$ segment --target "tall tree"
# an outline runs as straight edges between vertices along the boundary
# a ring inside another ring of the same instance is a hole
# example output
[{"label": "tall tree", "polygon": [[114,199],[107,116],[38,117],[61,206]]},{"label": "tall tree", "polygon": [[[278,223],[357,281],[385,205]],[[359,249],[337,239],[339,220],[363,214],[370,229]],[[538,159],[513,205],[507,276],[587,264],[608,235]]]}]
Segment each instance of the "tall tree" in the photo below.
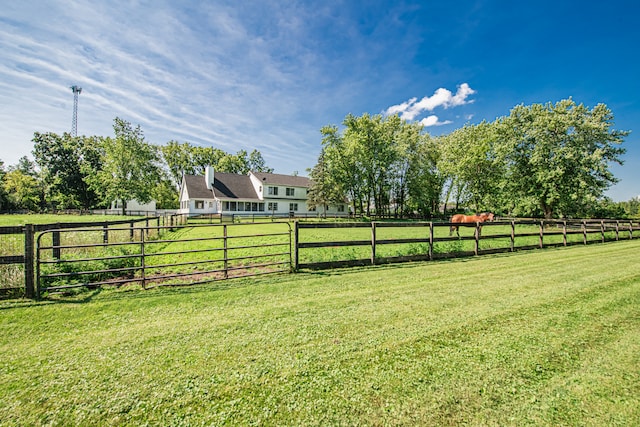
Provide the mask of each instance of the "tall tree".
[{"label": "tall tree", "polygon": [[342,185],[335,179],[335,175],[331,174],[329,165],[327,161],[328,157],[325,152],[327,148],[323,147],[319,156],[317,164],[309,170],[310,174],[311,184],[307,193],[307,202],[310,208],[321,208],[323,216],[326,216],[329,205],[335,204],[344,203],[346,199]]},{"label": "tall tree", "polygon": [[480,211],[491,207],[492,201],[499,197],[502,185],[502,179],[504,172],[502,162],[496,158],[495,149],[497,138],[496,126],[491,123],[483,122],[476,125],[466,125],[439,139],[439,143],[441,147],[441,156],[439,160],[439,168],[445,176],[449,177],[450,189],[456,191],[456,197],[464,196],[468,197],[475,211]]},{"label": "tall tree", "polygon": [[9,202],[8,195],[5,189],[4,182],[4,178],[6,174],[4,167],[4,163],[0,158],[0,213],[9,209]]},{"label": "tall tree", "polygon": [[183,174],[195,175],[196,171],[196,166],[194,162],[194,147],[188,143],[181,143],[172,140],[160,148],[164,162],[168,168],[169,174],[175,186],[179,186],[181,182]]},{"label": "tall tree", "polygon": [[39,211],[43,197],[42,191],[38,181],[34,176],[24,173],[20,168],[13,168],[4,175],[2,184],[7,195],[9,208],[18,209],[23,209],[31,211]]},{"label": "tall tree", "polygon": [[114,121],[115,138],[105,138],[103,142],[103,150],[102,169],[90,178],[92,188],[101,192],[104,202],[122,201],[122,214],[126,214],[126,202],[130,200],[136,200],[142,203],[148,203],[151,199],[155,188],[161,177],[159,164],[160,158],[157,147],[147,143],[139,126],[134,127],[128,122],[117,117]]},{"label": "tall tree", "polygon": [[249,154],[248,165],[250,171],[257,172],[272,173],[273,169],[267,166],[266,162],[261,153],[255,149]]},{"label": "tall tree", "polygon": [[609,168],[610,163],[622,164],[621,155],[626,151],[619,146],[630,132],[613,130],[613,114],[605,104],[599,104],[590,109],[567,98],[554,104],[534,104],[530,106],[521,105],[514,108],[508,116],[498,120],[501,143],[498,147],[497,153],[504,162],[507,172],[504,177],[506,189],[517,201],[516,210],[523,214],[535,214],[539,212],[546,218],[584,214],[602,198],[605,190],[617,181]]},{"label": "tall tree", "polygon": [[76,208],[91,209],[97,202],[98,198],[96,192],[90,189],[87,180],[87,174],[94,173],[96,168],[95,159],[99,157],[99,153],[91,153],[90,150],[96,150],[92,138],[82,137],[72,137],[68,132],[61,135],[53,133],[40,133],[36,132],[32,140],[34,144],[33,155],[40,168],[47,202],[55,208]]},{"label": "tall tree", "polygon": [[32,176],[30,177],[35,177],[38,175],[36,170],[36,166],[34,162],[30,160],[27,156],[22,156],[18,161],[16,165],[9,166],[8,171],[18,171],[25,175]]},{"label": "tall tree", "polygon": [[439,210],[440,200],[444,183],[444,178],[437,167],[440,155],[437,143],[428,135],[423,135],[419,140],[417,145],[408,153],[408,167],[406,175],[407,195],[407,212],[417,212],[422,218],[430,218],[437,214]]},{"label": "tall tree", "polygon": [[268,167],[259,151],[253,150],[249,155],[245,150],[241,150],[234,154],[228,153],[220,149],[212,147],[201,147],[195,146],[189,143],[181,143],[174,141],[170,141],[166,145],[161,147],[162,156],[167,167],[172,181],[178,186],[182,179],[182,174],[203,174],[206,166],[213,166],[216,171],[229,173],[246,174],[250,171],[263,172],[271,172],[274,170]]}]

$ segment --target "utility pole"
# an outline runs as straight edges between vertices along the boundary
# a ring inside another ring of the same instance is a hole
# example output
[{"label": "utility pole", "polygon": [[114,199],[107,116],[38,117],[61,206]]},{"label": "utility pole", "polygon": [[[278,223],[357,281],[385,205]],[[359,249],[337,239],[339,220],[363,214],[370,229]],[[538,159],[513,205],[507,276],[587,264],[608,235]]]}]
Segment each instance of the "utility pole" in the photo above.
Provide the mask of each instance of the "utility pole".
[{"label": "utility pole", "polygon": [[81,92],[83,89],[75,85],[71,87],[74,97],[73,115],[72,122],[72,129],[71,133],[73,137],[77,137],[77,118],[78,100],[78,96]]}]

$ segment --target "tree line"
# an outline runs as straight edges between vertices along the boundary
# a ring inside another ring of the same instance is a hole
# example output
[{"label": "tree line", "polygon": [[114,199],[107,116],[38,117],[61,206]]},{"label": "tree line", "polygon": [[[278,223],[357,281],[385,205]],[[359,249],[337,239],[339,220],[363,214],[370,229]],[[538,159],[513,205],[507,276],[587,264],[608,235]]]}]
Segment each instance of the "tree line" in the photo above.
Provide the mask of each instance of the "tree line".
[{"label": "tree line", "polygon": [[116,117],[113,125],[114,137],[91,136],[74,137],[70,134],[34,133],[33,162],[24,155],[17,164],[6,169],[0,159],[0,211],[25,210],[36,212],[73,209],[85,210],[107,208],[115,201],[122,201],[122,210],[126,212],[126,200],[136,200],[144,204],[154,199],[158,209],[178,209],[178,190],[183,174],[202,174],[206,165],[212,165],[217,171],[244,174],[250,171],[272,172],[259,151],[255,150],[250,153],[240,149],[235,155],[213,147],[201,147],[185,142],[170,141],[161,147],[146,141],[140,126],[133,126],[126,121]]},{"label": "tree line", "polygon": [[[310,206],[320,207],[348,202],[356,214],[432,218],[467,209],[521,217],[606,217],[639,214],[640,197],[618,204],[603,196],[605,191],[618,181],[609,168],[612,163],[622,164],[623,140],[630,132],[614,129],[614,116],[604,103],[591,108],[567,99],[554,103],[515,106],[507,116],[473,125],[468,124],[448,134],[434,137],[425,132],[421,125],[404,121],[396,115],[346,115],[341,129],[334,125],[323,126],[320,152],[316,165],[308,171],[312,182],[308,197]],[[250,171],[272,172],[259,151],[228,153],[220,149],[170,141],[161,146],[148,143],[139,127],[116,117],[113,137],[89,136],[73,137],[69,134],[34,133],[33,162],[26,157],[6,169],[0,159],[0,211],[23,210],[33,211],[106,208],[114,201],[137,200],[144,203],[154,198],[159,209],[178,208],[178,188],[183,173],[202,174],[206,165],[213,165],[217,171],[244,174]]]},{"label": "tree line", "polygon": [[613,114],[605,104],[599,104],[590,109],[567,98],[556,103],[514,106],[509,115],[474,125],[468,124],[448,134],[436,137],[424,133],[421,124],[404,122],[398,116],[364,115],[357,117],[349,115],[343,120],[343,130],[332,124],[322,128],[322,147],[317,163],[309,172],[313,183],[309,191],[311,203],[320,207],[348,200],[357,214],[405,217],[416,215],[424,218],[447,215],[447,210],[458,211],[464,207],[474,211],[491,211],[502,215],[551,218],[564,217],[603,217],[637,213],[637,202],[614,203],[603,195],[618,180],[610,170],[611,163],[621,164],[625,150],[620,146],[629,132],[613,129]]}]

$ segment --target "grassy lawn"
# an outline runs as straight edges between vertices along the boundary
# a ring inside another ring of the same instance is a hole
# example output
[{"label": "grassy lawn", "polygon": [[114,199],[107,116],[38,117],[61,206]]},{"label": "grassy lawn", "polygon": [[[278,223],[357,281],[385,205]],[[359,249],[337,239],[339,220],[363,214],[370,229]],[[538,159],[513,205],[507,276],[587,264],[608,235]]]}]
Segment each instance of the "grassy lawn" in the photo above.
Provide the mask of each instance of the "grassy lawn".
[{"label": "grassy lawn", "polygon": [[12,214],[10,215],[0,215],[0,226],[16,226],[28,224],[44,224],[74,222],[94,222],[115,221],[127,219],[139,218],[140,217],[109,215],[73,215],[51,214]]},{"label": "grassy lawn", "polygon": [[181,289],[133,290],[98,290],[72,298],[39,302],[0,302],[0,425],[271,425],[640,425],[640,240],[455,260],[276,276]]}]

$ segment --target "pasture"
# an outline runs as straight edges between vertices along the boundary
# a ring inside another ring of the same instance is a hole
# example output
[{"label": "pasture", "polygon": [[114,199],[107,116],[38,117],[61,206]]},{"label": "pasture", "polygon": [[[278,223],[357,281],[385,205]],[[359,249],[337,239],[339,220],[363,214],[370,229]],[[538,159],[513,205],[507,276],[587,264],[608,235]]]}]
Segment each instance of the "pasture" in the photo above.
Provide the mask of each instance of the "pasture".
[{"label": "pasture", "polygon": [[38,302],[0,301],[0,425],[461,425],[640,425],[640,239],[599,245],[580,246],[461,259],[274,276],[177,289],[160,288],[151,290],[98,289],[77,295]]}]

